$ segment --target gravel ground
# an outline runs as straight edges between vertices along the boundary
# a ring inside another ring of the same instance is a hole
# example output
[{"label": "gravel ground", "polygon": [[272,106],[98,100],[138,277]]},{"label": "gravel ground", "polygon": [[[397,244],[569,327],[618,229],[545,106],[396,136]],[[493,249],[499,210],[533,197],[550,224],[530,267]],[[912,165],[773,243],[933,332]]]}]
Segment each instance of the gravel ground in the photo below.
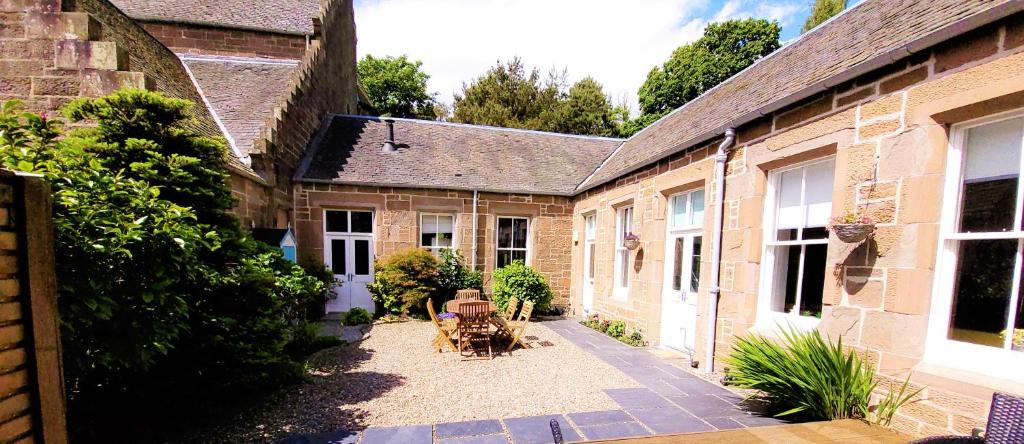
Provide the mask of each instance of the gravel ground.
[{"label": "gravel ground", "polygon": [[[531,349],[518,349],[490,360],[463,360],[456,352],[434,353],[429,345],[435,331],[431,323],[415,321],[374,326],[361,343],[322,351],[310,358],[310,383],[282,392],[269,402],[233,421],[231,427],[203,433],[205,440],[229,442],[271,441],[293,433],[317,433],[342,429],[355,430],[373,426],[407,425],[615,409],[619,408],[602,389],[641,387],[636,381],[572,344],[540,323],[532,323],[526,333]],[[539,344],[545,341],[553,344],[545,347]]]}]

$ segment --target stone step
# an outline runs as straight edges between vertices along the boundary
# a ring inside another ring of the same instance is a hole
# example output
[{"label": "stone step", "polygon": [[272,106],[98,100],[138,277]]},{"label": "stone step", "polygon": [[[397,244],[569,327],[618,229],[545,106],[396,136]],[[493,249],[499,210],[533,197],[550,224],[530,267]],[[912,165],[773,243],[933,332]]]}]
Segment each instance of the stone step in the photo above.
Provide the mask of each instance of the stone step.
[{"label": "stone step", "polygon": [[88,41],[69,39],[55,41],[55,66],[59,69],[93,69],[119,71],[126,71],[128,63],[127,55],[115,42],[97,41]]},{"label": "stone step", "polygon": [[148,85],[144,74],[140,72],[124,71],[89,70],[83,73],[82,80],[82,95],[94,97],[107,95],[121,88],[127,88],[146,89]]},{"label": "stone step", "polygon": [[86,12],[58,12],[54,13],[44,12],[26,14],[25,21],[26,37],[30,39],[57,39],[80,40],[99,40],[101,36],[101,24]]}]

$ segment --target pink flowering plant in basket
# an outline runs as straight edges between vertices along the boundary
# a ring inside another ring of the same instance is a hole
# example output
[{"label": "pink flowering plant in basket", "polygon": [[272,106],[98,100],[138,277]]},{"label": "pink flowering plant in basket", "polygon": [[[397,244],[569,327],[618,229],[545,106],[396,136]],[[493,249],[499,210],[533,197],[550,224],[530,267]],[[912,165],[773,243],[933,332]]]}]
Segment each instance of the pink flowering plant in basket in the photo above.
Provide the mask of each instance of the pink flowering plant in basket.
[{"label": "pink flowering plant in basket", "polygon": [[875,226],[875,222],[868,214],[856,214],[851,212],[847,212],[841,216],[832,217],[826,227],[826,229],[837,236],[842,242],[853,243],[860,242],[866,239],[874,232]]},{"label": "pink flowering plant in basket", "polygon": [[639,246],[640,242],[640,236],[631,232],[629,232],[624,235],[623,240],[623,246],[630,250],[634,250]]}]

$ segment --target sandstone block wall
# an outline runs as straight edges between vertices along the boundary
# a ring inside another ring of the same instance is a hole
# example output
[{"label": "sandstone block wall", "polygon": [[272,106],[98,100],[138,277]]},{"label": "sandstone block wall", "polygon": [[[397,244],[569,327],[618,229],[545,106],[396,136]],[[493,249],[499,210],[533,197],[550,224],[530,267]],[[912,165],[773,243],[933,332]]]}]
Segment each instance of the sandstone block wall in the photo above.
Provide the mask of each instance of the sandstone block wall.
[{"label": "sandstone block wall", "polygon": [[289,59],[301,59],[307,48],[307,37],[301,35],[222,28],[174,23],[147,22],[142,25],[148,32],[176,53],[280,58]]}]

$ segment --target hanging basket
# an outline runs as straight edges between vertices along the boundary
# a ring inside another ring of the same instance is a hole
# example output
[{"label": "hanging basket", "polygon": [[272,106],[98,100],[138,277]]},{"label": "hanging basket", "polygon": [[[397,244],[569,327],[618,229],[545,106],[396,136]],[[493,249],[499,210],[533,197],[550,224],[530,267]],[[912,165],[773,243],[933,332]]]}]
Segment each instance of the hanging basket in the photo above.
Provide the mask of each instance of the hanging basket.
[{"label": "hanging basket", "polygon": [[638,239],[624,239],[623,242],[623,246],[628,250],[633,250],[637,249],[640,245],[640,240]]},{"label": "hanging basket", "polygon": [[831,227],[831,231],[842,241],[846,243],[858,243],[863,241],[872,235],[875,229],[875,224],[836,224]]}]

